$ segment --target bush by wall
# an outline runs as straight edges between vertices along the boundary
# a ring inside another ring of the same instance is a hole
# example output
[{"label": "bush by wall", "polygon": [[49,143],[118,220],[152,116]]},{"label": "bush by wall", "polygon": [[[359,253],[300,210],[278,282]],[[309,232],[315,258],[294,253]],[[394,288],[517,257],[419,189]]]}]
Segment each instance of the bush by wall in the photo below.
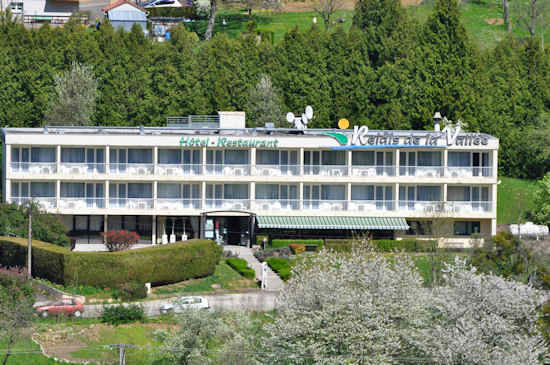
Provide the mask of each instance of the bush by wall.
[{"label": "bush by wall", "polygon": [[[403,240],[375,240],[371,242],[378,251],[388,252],[395,250],[409,252],[429,252],[433,249],[434,241],[428,240],[405,239]],[[341,252],[350,252],[353,244],[354,240],[350,239],[327,239],[324,247]]]},{"label": "bush by wall", "polygon": [[132,282],[123,283],[116,289],[112,295],[114,299],[119,299],[125,302],[127,302],[145,298],[147,297],[147,290],[144,283],[139,282],[135,281],[130,281]]},{"label": "bush by wall", "polygon": [[238,272],[243,276],[247,278],[254,279],[255,277],[255,272],[253,268],[248,267],[248,264],[246,260],[239,258],[230,258],[226,259],[227,264]]},{"label": "bush by wall", "polygon": [[[39,241],[33,241],[32,259],[33,263],[32,270],[34,276],[44,278],[55,283],[66,285],[78,285],[82,284],[99,287],[119,288],[121,284],[133,281],[143,283],[150,282],[154,284],[172,283],[194,278],[207,276],[214,273],[215,267],[221,256],[222,248],[213,242],[206,240],[191,240],[172,244],[117,252],[73,252],[58,246]],[[26,265],[26,239],[7,237],[0,237],[0,265],[9,267],[16,266],[22,267]]]},{"label": "bush by wall", "polygon": [[165,7],[149,8],[147,9],[148,17],[166,17],[177,18],[198,19],[196,6],[184,6],[182,7]]},{"label": "bush by wall", "polygon": [[116,326],[120,324],[129,323],[138,321],[142,321],[144,318],[144,312],[143,308],[139,305],[132,304],[126,306],[122,305],[114,306],[104,306],[104,310],[102,318],[102,322],[111,324]]},{"label": "bush by wall", "polygon": [[292,239],[276,239],[272,240],[272,247],[275,248],[286,247],[292,244],[314,245],[318,245],[316,246],[321,247],[323,246],[323,240],[319,239],[296,239],[298,240]]},{"label": "bush by wall", "polygon": [[286,281],[290,278],[291,272],[291,266],[288,259],[282,258],[271,257],[271,258],[266,259],[266,261],[271,269],[278,274],[280,278],[284,281]]},{"label": "bush by wall", "polygon": [[291,255],[291,251],[289,247],[282,247],[280,248],[268,248],[254,252],[254,256],[261,262],[265,261],[267,258],[272,257],[278,257],[287,258]]}]

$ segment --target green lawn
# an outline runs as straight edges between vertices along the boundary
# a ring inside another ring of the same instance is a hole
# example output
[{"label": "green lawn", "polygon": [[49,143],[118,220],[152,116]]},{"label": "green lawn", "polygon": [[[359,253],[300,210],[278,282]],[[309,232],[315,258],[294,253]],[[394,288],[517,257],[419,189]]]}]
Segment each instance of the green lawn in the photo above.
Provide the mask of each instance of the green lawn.
[{"label": "green lawn", "polygon": [[[63,364],[70,365],[70,363],[63,362],[63,363],[49,358],[41,354],[40,346],[34,342],[28,337],[27,337],[16,343],[12,350],[15,354],[11,355],[8,359],[7,365],[56,365]],[[2,351],[0,354],[0,363],[4,360],[5,353]],[[6,344],[0,340],[0,348],[4,349]]]},{"label": "green lawn", "polygon": [[242,276],[228,265],[225,260],[222,260],[216,267],[214,274],[204,278],[194,279],[179,283],[168,285],[154,289],[153,291],[155,295],[187,293],[210,292],[217,290],[211,286],[215,284],[219,285],[221,290],[235,290],[249,288],[257,288],[257,284],[254,280],[248,279]]},{"label": "green lawn", "polygon": [[[536,190],[536,181],[519,179],[514,178],[500,177],[501,183],[498,187],[497,208],[497,224],[512,224],[517,222],[520,211],[520,206],[523,214],[533,208],[533,203]],[[521,195],[521,201],[518,199]]]}]

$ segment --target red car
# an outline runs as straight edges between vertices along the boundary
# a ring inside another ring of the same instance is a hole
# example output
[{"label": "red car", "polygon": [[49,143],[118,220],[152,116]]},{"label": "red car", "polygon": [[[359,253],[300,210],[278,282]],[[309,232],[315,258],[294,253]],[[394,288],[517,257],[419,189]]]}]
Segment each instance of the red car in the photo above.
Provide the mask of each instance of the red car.
[{"label": "red car", "polygon": [[44,305],[36,306],[37,314],[43,317],[47,317],[51,315],[57,316],[58,315],[64,315],[68,316],[72,315],[76,317],[80,317],[84,310],[83,304],[78,301],[74,299],[65,299]]}]

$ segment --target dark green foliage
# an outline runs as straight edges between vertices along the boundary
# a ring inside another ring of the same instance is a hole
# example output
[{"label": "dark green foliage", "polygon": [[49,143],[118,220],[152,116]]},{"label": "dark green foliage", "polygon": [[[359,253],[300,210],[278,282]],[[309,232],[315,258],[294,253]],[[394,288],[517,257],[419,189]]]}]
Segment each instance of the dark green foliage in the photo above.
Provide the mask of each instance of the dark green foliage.
[{"label": "dark green foliage", "polygon": [[[56,216],[39,210],[37,206],[33,206],[32,231],[32,235],[34,239],[52,243],[61,246],[69,247],[70,243],[69,237],[66,234],[66,229],[60,219]],[[0,204],[0,235],[15,235],[19,237],[28,237],[28,217],[27,208],[14,204]]]},{"label": "dark green foliage", "polygon": [[117,326],[121,324],[130,323],[138,321],[143,321],[145,317],[143,307],[135,304],[125,306],[123,305],[114,305],[104,306],[104,310],[102,318],[102,322],[111,324]]},{"label": "dark green foliage", "polygon": [[272,240],[272,247],[275,248],[288,247],[289,245],[294,243],[297,244],[318,245],[316,246],[322,247],[323,243],[323,240],[319,239],[276,239]]},{"label": "dark green foliage", "polygon": [[226,261],[228,265],[238,272],[243,276],[250,279],[254,279],[255,277],[255,272],[253,268],[248,267],[248,264],[246,260],[239,258],[227,258]]},{"label": "dark green foliage", "polygon": [[[435,241],[428,240],[402,239],[404,240],[374,240],[370,242],[376,250],[384,252],[398,251],[413,252],[432,252]],[[325,247],[339,252],[351,252],[353,244],[358,242],[357,240],[347,239],[328,239],[326,242]]]},{"label": "dark green foliage", "polygon": [[169,17],[173,18],[178,17],[189,19],[197,19],[196,14],[196,6],[184,6],[182,7],[156,7],[147,9],[148,17]]},{"label": "dark green foliage", "polygon": [[271,257],[267,259],[266,260],[266,261],[271,269],[278,274],[283,281],[287,281],[290,278],[291,274],[291,267],[288,259],[282,258]]},{"label": "dark green foliage", "polygon": [[145,298],[147,297],[147,291],[144,283],[142,283],[135,281],[131,281],[129,282],[120,284],[118,288],[114,291],[113,298],[115,299],[119,299],[125,302],[127,302]]},{"label": "dark green foliage", "polygon": [[291,251],[289,247],[285,246],[286,247],[272,248],[268,248],[254,252],[254,256],[261,262],[265,261],[267,258],[272,257],[278,257],[287,258],[291,255]]},{"label": "dark green foliage", "polygon": [[[44,278],[55,283],[66,285],[77,285],[81,284],[100,287],[118,288],[121,284],[133,281],[144,283],[149,282],[156,284],[172,283],[194,278],[208,276],[214,272],[216,264],[221,256],[222,248],[211,241],[201,240],[192,240],[181,243],[117,252],[72,252],[66,249],[40,241],[33,241],[33,274],[38,277]],[[0,241],[0,266],[25,266],[26,258],[26,239],[3,237]]]}]

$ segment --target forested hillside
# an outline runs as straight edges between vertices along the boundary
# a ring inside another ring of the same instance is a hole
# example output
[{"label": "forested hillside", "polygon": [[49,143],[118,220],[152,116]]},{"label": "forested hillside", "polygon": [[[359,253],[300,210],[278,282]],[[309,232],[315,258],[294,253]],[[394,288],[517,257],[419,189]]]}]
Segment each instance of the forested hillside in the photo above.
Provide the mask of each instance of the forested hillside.
[{"label": "forested hillside", "polygon": [[219,110],[248,110],[248,95],[262,74],[268,74],[283,98],[283,110],[298,112],[307,104],[313,105],[316,115],[311,127],[335,127],[339,118],[346,117],[353,124],[365,124],[372,128],[397,129],[431,129],[433,112],[439,111],[450,119],[466,122],[469,130],[489,133],[501,139],[500,167],[503,174],[514,177],[539,177],[550,168],[547,150],[550,145],[550,53],[542,51],[540,40],[504,38],[494,49],[482,50],[468,36],[460,21],[460,11],[455,0],[439,0],[425,23],[420,24],[403,10],[398,0],[363,0],[358,2],[351,31],[337,29],[327,32],[319,25],[306,32],[291,31],[276,45],[244,33],[235,40],[221,34],[206,42],[181,27],[173,29],[170,42],[153,43],[136,27],[129,33],[117,32],[107,23],[98,30],[73,24],[53,29],[47,26],[31,31],[2,17],[0,23],[0,122],[2,126],[40,126],[55,95],[54,76],[70,67],[73,61],[92,66],[98,81],[99,94],[92,120],[96,125],[163,125],[167,116],[214,113]]}]

